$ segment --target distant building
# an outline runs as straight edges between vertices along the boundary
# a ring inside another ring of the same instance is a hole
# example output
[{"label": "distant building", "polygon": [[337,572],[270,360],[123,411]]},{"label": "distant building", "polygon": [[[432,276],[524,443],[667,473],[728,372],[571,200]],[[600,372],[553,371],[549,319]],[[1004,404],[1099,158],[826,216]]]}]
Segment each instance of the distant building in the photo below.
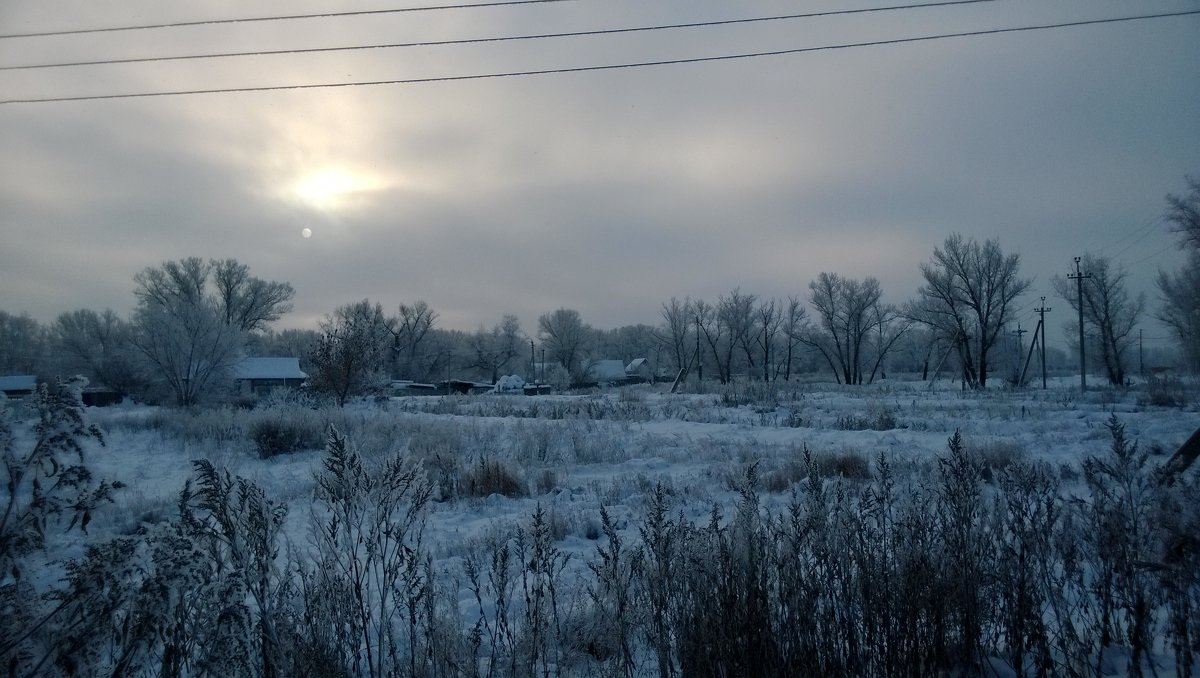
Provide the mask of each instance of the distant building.
[{"label": "distant building", "polygon": [[654,381],[654,374],[646,358],[636,358],[625,367],[626,380],[631,383],[649,383]]},{"label": "distant building", "polygon": [[122,394],[114,389],[101,384],[90,384],[82,390],[80,395],[82,404],[86,406],[99,407],[109,406],[119,404],[123,399]]},{"label": "distant building", "polygon": [[621,360],[607,359],[593,361],[586,367],[581,385],[618,386],[639,383],[649,383],[654,381],[654,376],[647,359],[638,357],[626,365]]},{"label": "distant building", "polygon": [[26,397],[32,394],[37,386],[37,379],[35,375],[13,375],[0,377],[0,392],[9,398],[17,399]]},{"label": "distant building", "polygon": [[300,388],[309,376],[299,368],[299,359],[292,357],[257,357],[246,358],[234,365],[233,372],[239,393],[243,395],[264,395],[277,388]]},{"label": "distant building", "polygon": [[626,377],[625,364],[620,360],[605,359],[592,361],[587,367],[584,374],[584,382],[602,385],[608,385],[624,383]]}]

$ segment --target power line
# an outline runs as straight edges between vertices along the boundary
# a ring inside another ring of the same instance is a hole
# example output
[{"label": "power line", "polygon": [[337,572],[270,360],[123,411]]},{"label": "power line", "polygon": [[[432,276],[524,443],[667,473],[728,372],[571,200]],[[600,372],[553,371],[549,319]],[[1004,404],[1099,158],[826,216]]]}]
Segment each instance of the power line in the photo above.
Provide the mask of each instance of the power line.
[{"label": "power line", "polygon": [[1097,250],[1098,254],[1103,254],[1107,251],[1120,246],[1125,245],[1122,249],[1111,257],[1114,258],[1134,246],[1140,243],[1142,236],[1148,233],[1160,223],[1163,218],[1162,216],[1158,216],[1149,218],[1140,226],[1125,232]]},{"label": "power line", "polygon": [[0,71],[72,67],[204,59],[367,50],[458,45],[606,35],[666,30],[698,28],[846,15],[994,2],[997,0],[945,0],[945,1],[870,8],[865,8],[709,21],[594,30],[492,37],[316,48],[305,48],[197,54],[173,56],[109,59],[10,66],[0,66]]},{"label": "power line", "polygon": [[1111,257],[1115,259],[1132,248],[1144,242],[1143,236],[1149,234],[1151,230],[1159,226],[1166,220],[1161,215],[1151,220],[1146,226],[1138,232],[1137,236],[1120,250]]},{"label": "power line", "polygon": [[1124,22],[1149,19],[1176,17],[1200,14],[1200,10],[1184,11],[1005,28],[988,29],[823,46],[736,54],[602,65],[432,77],[335,83],[322,83],[183,90],[113,94],[0,100],[0,105],[139,98],[226,93],[237,93],[389,85],[406,85],[544,75],[616,70],[646,67],[711,62],[788,55],[823,51],[924,42],[951,38],[970,37]]},{"label": "power line", "polygon": [[364,10],[260,17],[199,20],[154,24],[133,25],[110,27],[22,33],[0,35],[0,39],[44,37],[170,28],[272,21],[361,16],[401,13],[467,9],[564,2],[570,2],[575,0],[499,0],[490,2],[481,2],[373,10]]},{"label": "power line", "polygon": [[1157,257],[1171,250],[1176,249],[1176,245],[1168,245],[1168,246],[1133,262],[1130,266],[1136,266],[1149,260]]}]

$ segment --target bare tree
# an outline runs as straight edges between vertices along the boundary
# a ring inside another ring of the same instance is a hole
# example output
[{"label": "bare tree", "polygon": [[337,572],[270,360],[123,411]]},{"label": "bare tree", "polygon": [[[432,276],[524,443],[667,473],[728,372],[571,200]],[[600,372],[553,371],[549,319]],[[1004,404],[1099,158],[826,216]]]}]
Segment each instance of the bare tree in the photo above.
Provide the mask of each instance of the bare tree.
[{"label": "bare tree", "polygon": [[696,357],[695,345],[693,305],[690,298],[685,298],[682,302],[673,296],[668,302],[663,303],[660,313],[663,320],[662,330],[659,336],[661,342],[666,346],[676,371],[681,374],[690,370]]},{"label": "bare tree", "polygon": [[561,308],[539,317],[539,336],[549,354],[550,359],[559,364],[575,379],[581,378],[583,354],[592,337],[592,328],[584,324],[578,312],[572,309]]},{"label": "bare tree", "polygon": [[1167,200],[1169,205],[1166,216],[1172,230],[1180,236],[1181,243],[1188,251],[1188,259],[1180,270],[1172,273],[1160,270],[1156,281],[1161,295],[1161,303],[1157,316],[1171,331],[1179,345],[1188,367],[1194,371],[1200,371],[1200,181],[1189,177],[1188,182],[1191,191],[1185,196],[1168,195]]},{"label": "bare tree", "polygon": [[693,306],[701,333],[713,359],[719,381],[724,385],[732,379],[736,351],[741,350],[749,367],[754,365],[752,354],[754,335],[756,295],[742,293],[738,287],[728,294],[720,296],[715,305],[697,299]]},{"label": "bare tree", "polygon": [[935,248],[932,262],[920,265],[925,283],[921,286],[916,306],[917,318],[937,329],[940,334],[958,347],[966,380],[981,388],[985,388],[989,367],[989,353],[1015,312],[1015,300],[1028,289],[1031,280],[1019,277],[1019,254],[1006,255],[994,239],[981,244],[973,239],[964,239],[959,233],[946,238],[943,248]]},{"label": "bare tree", "polygon": [[[1113,267],[1110,258],[1085,254],[1082,259],[1082,269],[1088,276],[1081,281],[1085,338],[1092,356],[1104,366],[1110,384],[1119,385],[1124,383],[1126,370],[1126,354],[1133,344],[1134,330],[1145,306],[1144,294],[1132,298],[1127,288],[1127,276],[1123,270]],[[1051,281],[1055,290],[1078,315],[1080,300],[1076,283],[1061,276],[1054,276]],[[1077,342],[1078,320],[1068,322],[1068,339]]]},{"label": "bare tree", "polygon": [[[830,366],[840,384],[862,384],[864,379],[863,363],[866,358],[871,333],[894,317],[894,312],[881,306],[882,292],[879,281],[871,276],[861,281],[842,277],[838,274],[823,272],[810,285],[810,302],[819,317],[820,331],[809,333],[807,343],[818,351]],[[875,364],[876,369],[886,349],[879,356]]]},{"label": "bare tree", "polygon": [[868,385],[873,382],[877,374],[882,374],[885,361],[899,342],[912,328],[914,322],[902,313],[899,308],[891,304],[875,303],[871,309],[873,331],[869,343],[870,352],[866,358],[871,361],[871,370],[867,380]]},{"label": "bare tree", "polygon": [[778,369],[772,371],[772,360],[778,360],[776,355],[777,343],[783,324],[783,306],[777,299],[768,299],[761,302],[756,310],[755,329],[756,327],[755,343],[761,355],[762,377],[764,381],[771,381],[778,373]]},{"label": "bare tree", "polygon": [[493,385],[498,380],[500,371],[521,351],[523,344],[519,319],[514,315],[509,314],[502,317],[501,322],[488,331],[481,325],[477,331],[466,337],[465,342],[467,353],[466,366],[489,374]]},{"label": "bare tree", "polygon": [[[728,379],[726,372],[722,369],[723,363],[720,359],[723,352],[721,348],[727,343],[726,329],[717,312],[717,307],[701,299],[697,299],[692,303],[698,330],[715,361],[720,383],[726,383]],[[697,355],[698,369],[703,370],[704,356]]]},{"label": "bare tree", "polygon": [[262,328],[289,310],[293,291],[286,283],[266,282],[250,276],[247,269],[232,259],[206,262],[196,256],[147,268],[134,276],[138,306],[134,319],[133,343],[150,367],[171,389],[179,405],[193,404],[216,387],[239,356],[247,332]]},{"label": "bare tree", "polygon": [[1173,273],[1160,271],[1156,281],[1161,297],[1161,304],[1157,316],[1171,331],[1180,347],[1188,368],[1194,371],[1200,371],[1200,251],[1189,252],[1188,260],[1181,269]]},{"label": "bare tree", "polygon": [[756,295],[743,293],[737,287],[728,294],[719,298],[717,308],[719,320],[727,326],[729,338],[725,356],[725,366],[726,382],[733,377],[733,350],[740,348],[745,360],[747,370],[753,370],[755,363],[753,356],[753,347],[756,330],[756,320],[755,311],[757,300]]},{"label": "bare tree", "polygon": [[191,406],[212,395],[228,383],[231,369],[240,357],[244,337],[240,329],[226,324],[220,311],[209,298],[203,297],[197,300],[168,306],[144,301],[135,312],[131,343],[154,372],[167,386],[178,406]]},{"label": "bare tree", "polygon": [[268,325],[292,310],[293,288],[287,282],[266,281],[249,275],[249,267],[232,259],[211,261],[212,276],[219,304],[223,311],[225,322],[246,332],[263,330]]},{"label": "bare tree", "polygon": [[326,392],[334,396],[339,406],[343,406],[351,396],[368,393],[386,382],[386,364],[394,330],[379,303],[373,304],[365,299],[360,302],[340,307],[320,323],[320,335],[309,359],[313,367],[310,383],[314,390]]},{"label": "bare tree", "polygon": [[1188,176],[1186,180],[1189,192],[1181,196],[1167,194],[1168,207],[1165,217],[1170,225],[1172,231],[1178,234],[1183,245],[1194,250],[1200,250],[1200,179]]},{"label": "bare tree", "polygon": [[791,380],[794,358],[796,351],[810,331],[807,313],[799,297],[789,297],[787,305],[782,317],[781,331],[786,342],[785,347],[785,355],[781,364],[784,370],[784,381]]},{"label": "bare tree", "polygon": [[89,379],[103,384],[123,395],[128,395],[141,387],[144,381],[137,367],[131,341],[132,327],[109,308],[101,314],[86,308],[60,315],[52,326],[52,330],[58,350],[67,360],[66,366],[73,371],[82,370]]},{"label": "bare tree", "polygon": [[421,380],[427,380],[441,364],[437,349],[431,349],[431,333],[434,328],[438,315],[425,301],[418,301],[412,305],[400,304],[398,316],[391,323],[393,338],[393,372],[395,376]]},{"label": "bare tree", "polygon": [[0,310],[0,372],[7,374],[36,374],[42,367],[45,359],[48,342],[47,329],[27,314],[13,315]]}]

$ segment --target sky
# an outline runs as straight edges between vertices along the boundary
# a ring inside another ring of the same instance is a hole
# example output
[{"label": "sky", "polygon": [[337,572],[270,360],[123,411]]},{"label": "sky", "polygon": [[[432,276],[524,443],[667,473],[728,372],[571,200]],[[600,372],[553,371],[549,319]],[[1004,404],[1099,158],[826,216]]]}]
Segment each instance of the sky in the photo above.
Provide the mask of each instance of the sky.
[{"label": "sky", "polygon": [[[1162,220],[1166,194],[1186,191],[1185,175],[1200,176],[1200,15],[650,67],[450,81],[0,105],[0,309],[46,321],[77,308],[132,310],[134,273],[182,257],[237,258],[257,276],[294,285],[294,309],[276,327],[312,327],[337,306],[367,298],[391,309],[423,299],[439,313],[441,327],[470,330],[513,312],[531,333],[540,314],[567,306],[598,328],[660,321],[660,305],[672,297],[714,298],[735,288],[764,297],[804,296],[820,271],[880,279],[887,300],[902,303],[920,286],[919,267],[951,233],[999,243],[1022,257],[1022,272],[1035,280],[1020,313],[1024,327],[1033,327],[1040,294],[1048,297],[1051,342],[1062,337],[1067,307],[1050,286],[1084,251],[1112,257],[1154,304],[1156,270],[1177,268],[1184,260]],[[1198,0],[1011,0],[607,35],[31,69],[12,67],[66,62],[478,39],[878,8],[905,3],[872,1],[573,0],[552,2],[0,39],[0,101],[422,79],[598,66],[811,48],[1198,9]],[[8,0],[0,4],[0,35],[315,13],[431,7],[424,0],[116,2]],[[1153,325],[1147,343],[1166,333]]]}]

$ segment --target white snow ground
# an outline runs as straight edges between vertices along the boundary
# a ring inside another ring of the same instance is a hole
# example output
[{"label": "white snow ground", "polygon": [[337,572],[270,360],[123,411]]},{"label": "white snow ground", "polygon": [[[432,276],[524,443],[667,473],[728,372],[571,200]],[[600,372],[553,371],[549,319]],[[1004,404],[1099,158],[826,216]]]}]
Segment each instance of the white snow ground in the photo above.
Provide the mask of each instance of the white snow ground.
[{"label": "white snow ground", "polygon": [[[1017,455],[1077,468],[1086,456],[1104,453],[1111,438],[1104,424],[1114,412],[1130,437],[1152,452],[1151,461],[1165,460],[1200,424],[1196,406],[1165,408],[1140,404],[1141,392],[1098,388],[1083,394],[1070,382],[1054,384],[1051,389],[960,391],[956,384],[909,381],[854,387],[815,384],[781,386],[764,399],[762,386],[733,387],[714,394],[670,395],[661,387],[636,387],[584,395],[415,397],[355,403],[343,414],[352,440],[368,460],[381,460],[393,454],[412,454],[429,464],[456,457],[461,470],[484,456],[515,470],[529,490],[529,497],[467,497],[433,503],[426,536],[443,571],[455,577],[460,559],[473,544],[512,525],[526,524],[537,503],[550,510],[562,551],[570,554],[577,570],[596,552],[600,507],[605,505],[621,529],[633,538],[646,496],[657,482],[671,487],[676,509],[703,521],[716,503],[729,515],[734,503],[730,482],[755,462],[765,483],[764,504],[778,507],[787,499],[790,484],[803,478],[800,461],[804,447],[819,456],[857,456],[870,462],[882,453],[899,471],[926,475],[956,428],[962,431],[969,448],[998,457]],[[263,460],[236,428],[245,411],[217,411],[184,433],[162,423],[185,415],[138,406],[87,409],[88,420],[104,429],[107,446],[88,445],[89,463],[98,478],[125,482],[114,503],[94,516],[89,534],[56,532],[43,560],[42,582],[52,584],[64,560],[81,556],[86,542],[136,530],[140,524],[170,517],[194,459],[205,458],[261,485],[269,496],[289,504],[287,538],[295,548],[307,548],[313,473],[321,467],[322,451],[317,448]],[[319,409],[302,416],[319,418],[329,413]],[[846,430],[866,425],[887,430]]]}]

